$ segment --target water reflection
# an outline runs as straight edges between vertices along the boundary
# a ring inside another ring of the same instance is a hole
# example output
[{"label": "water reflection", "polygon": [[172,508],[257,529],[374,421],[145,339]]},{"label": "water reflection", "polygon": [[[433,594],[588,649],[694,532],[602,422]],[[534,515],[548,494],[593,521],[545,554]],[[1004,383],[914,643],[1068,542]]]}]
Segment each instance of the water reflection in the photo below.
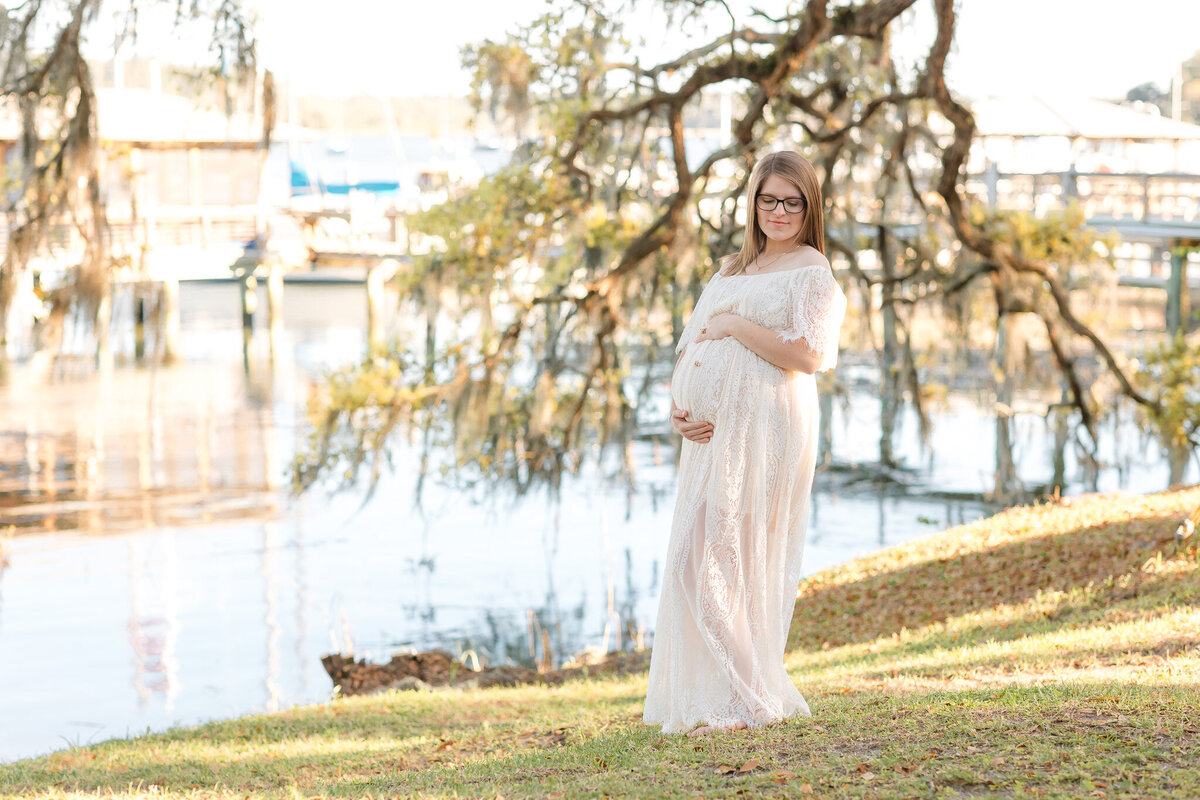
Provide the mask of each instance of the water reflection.
[{"label": "water reflection", "polygon": [[281,663],[279,649],[279,641],[282,635],[279,617],[278,596],[279,591],[275,561],[278,546],[273,525],[265,524],[261,526],[262,540],[260,571],[264,596],[264,626],[266,630],[265,653],[266,674],[264,682],[265,698],[263,706],[269,711],[279,710],[282,693],[280,686]]},{"label": "water reflection", "polygon": [[[169,368],[114,367],[110,372],[33,365],[12,369],[0,386],[0,527],[20,534],[0,541],[0,687],[0,712],[0,760],[38,753],[64,744],[324,700],[331,689],[318,657],[333,650],[384,659],[399,650],[444,647],[469,662],[552,663],[588,648],[632,648],[650,643],[674,496],[674,447],[653,431],[634,443],[637,492],[593,474],[568,483],[554,502],[468,498],[428,481],[420,508],[411,507],[421,473],[420,446],[395,448],[396,473],[384,477],[371,504],[350,496],[286,498],[279,483],[303,427],[305,397],[324,368],[357,358],[365,346],[361,288],[287,289],[286,318],[273,346],[261,336],[248,353],[251,371],[243,371],[236,286],[185,286],[181,300],[183,361]],[[987,509],[972,498],[988,486],[994,423],[978,404],[956,398],[938,415],[928,444],[910,411],[899,414],[893,444],[906,463],[881,490],[854,468],[876,457],[879,399],[854,388],[848,400],[826,402],[822,439],[828,458],[818,476],[804,568],[809,574],[857,555],[983,515]],[[1099,464],[1081,461],[1057,420],[1019,413],[1013,419],[1014,458],[1023,480],[1139,490],[1161,488],[1165,468],[1124,416],[1104,421]],[[846,383],[874,367],[846,361]],[[38,653],[39,670],[28,670],[29,653]]]},{"label": "water reflection", "polygon": [[[628,649],[646,644],[644,590],[634,571],[647,553],[637,554],[627,543],[629,529],[645,530],[644,514],[621,516],[620,531],[611,530],[608,521],[612,512],[625,503],[624,493],[614,497],[602,492],[589,518],[591,531],[572,516],[564,525],[564,503],[584,507],[573,486],[566,496],[546,506],[541,526],[527,525],[528,509],[500,509],[493,503],[475,509],[487,520],[488,535],[495,543],[494,560],[476,566],[474,583],[465,582],[461,554],[431,546],[432,541],[462,534],[456,520],[425,508],[420,514],[420,532],[403,562],[408,595],[401,605],[409,635],[384,641],[383,653],[445,648],[467,663],[487,665],[510,663],[549,669],[585,649]],[[521,591],[502,591],[498,602],[480,602],[478,596],[495,593],[498,573],[508,568],[521,571]],[[568,603],[564,603],[558,587],[566,575]],[[648,587],[651,601],[658,596],[656,576]],[[650,575],[657,576],[658,565],[656,556],[650,562]],[[450,601],[445,600],[447,587],[456,594]],[[567,533],[567,549],[562,549],[564,529]]]},{"label": "water reflection", "polygon": [[[281,467],[271,408],[240,409],[248,396],[238,377],[193,368],[150,372],[139,371],[66,377],[47,386],[12,380],[2,388],[5,430],[0,431],[0,525],[23,531],[51,532],[65,530],[101,533],[178,524],[208,524],[221,519],[268,516],[278,510]],[[198,394],[196,386],[216,380],[218,384]]]},{"label": "water reflection", "polygon": [[129,641],[133,656],[131,684],[137,696],[139,707],[145,709],[154,693],[162,696],[164,711],[172,712],[179,689],[179,664],[176,650],[180,631],[175,595],[177,590],[177,565],[173,537],[165,536],[148,541],[140,539],[129,542],[128,586],[129,590],[129,621],[127,626]]}]

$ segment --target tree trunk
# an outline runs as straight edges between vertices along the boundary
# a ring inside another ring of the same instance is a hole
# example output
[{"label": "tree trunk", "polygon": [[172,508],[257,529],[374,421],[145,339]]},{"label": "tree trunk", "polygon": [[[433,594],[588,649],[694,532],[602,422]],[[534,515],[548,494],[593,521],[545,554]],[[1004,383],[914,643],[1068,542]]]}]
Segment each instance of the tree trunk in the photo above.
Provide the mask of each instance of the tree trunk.
[{"label": "tree trunk", "polygon": [[1169,480],[1167,485],[1172,486],[1180,485],[1183,481],[1190,456],[1190,451],[1189,447],[1173,444],[1168,447]]},{"label": "tree trunk", "polygon": [[1001,502],[1017,493],[1020,489],[1012,452],[1012,408],[1014,397],[1014,360],[1019,348],[1018,318],[1014,314],[1002,312],[999,319],[993,363],[996,382],[996,400],[995,413],[996,431],[995,450],[994,499]]},{"label": "tree trunk", "polygon": [[895,303],[895,271],[888,245],[886,226],[880,225],[878,229],[878,247],[882,283],[881,288],[882,344],[880,352],[881,388],[879,457],[881,465],[892,466],[896,463],[893,438],[900,402],[901,387],[900,378],[900,347],[898,342]]},{"label": "tree trunk", "polygon": [[1053,470],[1052,484],[1055,491],[1060,494],[1065,490],[1065,451],[1069,438],[1069,422],[1071,398],[1069,388],[1063,385],[1061,400],[1052,412],[1054,421],[1054,446],[1052,458]]},{"label": "tree trunk", "polygon": [[821,391],[818,396],[819,402],[819,413],[818,446],[816,463],[818,467],[829,464],[832,459],[832,423],[833,395],[831,391]]}]

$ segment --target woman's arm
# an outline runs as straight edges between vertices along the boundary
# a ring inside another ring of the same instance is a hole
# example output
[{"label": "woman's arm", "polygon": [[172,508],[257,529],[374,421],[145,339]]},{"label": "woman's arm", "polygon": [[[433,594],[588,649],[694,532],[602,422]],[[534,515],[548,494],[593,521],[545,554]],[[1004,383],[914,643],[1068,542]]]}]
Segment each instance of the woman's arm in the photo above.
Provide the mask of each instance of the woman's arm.
[{"label": "woman's arm", "polygon": [[763,359],[782,369],[813,374],[821,364],[821,354],[812,352],[803,337],[787,343],[782,340],[778,332],[758,325],[740,316],[730,313],[721,313],[710,318],[696,341],[725,338],[731,336]]}]

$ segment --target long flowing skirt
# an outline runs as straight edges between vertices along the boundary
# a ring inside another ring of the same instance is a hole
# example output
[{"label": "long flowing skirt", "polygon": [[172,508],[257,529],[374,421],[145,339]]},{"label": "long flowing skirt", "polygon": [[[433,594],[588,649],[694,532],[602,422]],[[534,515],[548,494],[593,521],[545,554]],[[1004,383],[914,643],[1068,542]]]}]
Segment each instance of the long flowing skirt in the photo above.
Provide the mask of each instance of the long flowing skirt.
[{"label": "long flowing skirt", "polygon": [[[750,358],[721,358],[723,375],[719,386],[681,379],[672,382],[677,407],[699,406],[700,391],[717,392],[713,439],[706,445],[683,441],[678,489],[653,646],[644,714],[645,723],[661,724],[665,733],[682,732],[702,723],[717,727],[756,726],[796,715],[809,716],[809,707],[783,667],[783,658],[798,585],[816,453],[818,410],[815,382],[811,375],[783,372],[747,353]],[[741,369],[728,370],[731,361]]]}]

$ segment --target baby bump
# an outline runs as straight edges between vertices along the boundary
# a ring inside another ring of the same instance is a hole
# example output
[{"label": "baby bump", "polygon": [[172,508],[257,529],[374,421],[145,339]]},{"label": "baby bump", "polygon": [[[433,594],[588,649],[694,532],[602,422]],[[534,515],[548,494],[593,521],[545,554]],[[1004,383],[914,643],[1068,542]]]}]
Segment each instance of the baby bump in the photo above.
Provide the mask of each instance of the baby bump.
[{"label": "baby bump", "polygon": [[734,339],[710,340],[689,344],[683,358],[677,366],[671,382],[672,398],[677,408],[688,411],[690,420],[716,422],[724,390],[732,368],[733,348],[741,346]]}]

